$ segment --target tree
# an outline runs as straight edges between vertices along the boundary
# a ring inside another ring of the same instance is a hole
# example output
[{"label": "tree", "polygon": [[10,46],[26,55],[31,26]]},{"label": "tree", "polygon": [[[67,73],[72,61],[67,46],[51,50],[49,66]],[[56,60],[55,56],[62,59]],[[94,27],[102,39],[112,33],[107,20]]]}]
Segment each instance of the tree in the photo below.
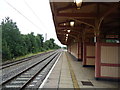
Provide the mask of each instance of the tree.
[{"label": "tree", "polygon": [[19,56],[20,51],[16,49],[20,48],[18,49],[20,49],[21,36],[20,33],[19,29],[17,27],[16,23],[9,19],[9,17],[8,17],[4,20],[3,20],[1,24],[2,24],[2,33],[3,43],[2,41],[3,45],[5,41],[6,43],[5,42],[6,48],[9,47],[8,51],[9,49],[9,53],[10,51],[12,53],[9,58],[11,59],[12,58],[16,56]]},{"label": "tree", "polygon": [[2,46],[2,58],[6,60],[9,59],[11,59],[11,55],[12,57],[10,50],[9,46],[8,46],[6,41],[4,40],[3,39]]},{"label": "tree", "polygon": [[61,47],[54,43],[55,40],[52,38],[51,38],[45,42],[44,45],[44,46],[46,50],[53,49],[59,49]]},{"label": "tree", "polygon": [[18,57],[18,56],[22,56],[30,53],[34,53],[38,52],[52,49],[56,49],[61,48],[56,44],[53,42],[55,41],[52,37],[51,39],[46,41],[47,42],[43,42],[44,39],[42,35],[41,34],[37,34],[37,35],[36,37],[32,31],[30,34],[25,35],[21,34],[16,24],[16,22],[13,22],[8,16],[7,19],[6,17],[4,21],[4,18],[1,24],[2,30],[2,56],[3,60],[6,60]]},{"label": "tree", "polygon": [[44,39],[42,35],[41,34],[37,34],[36,39],[36,41],[38,45],[39,51],[44,51],[43,46],[43,41]]}]

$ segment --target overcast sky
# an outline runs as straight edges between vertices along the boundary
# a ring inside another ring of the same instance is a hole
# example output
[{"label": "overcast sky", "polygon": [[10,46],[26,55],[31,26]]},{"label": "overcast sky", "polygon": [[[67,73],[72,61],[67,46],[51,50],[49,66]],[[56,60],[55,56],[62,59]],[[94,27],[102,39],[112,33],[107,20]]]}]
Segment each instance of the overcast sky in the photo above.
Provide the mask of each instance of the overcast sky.
[{"label": "overcast sky", "polygon": [[43,34],[44,38],[45,37],[45,33],[47,33],[47,39],[52,38],[54,38],[56,43],[59,45],[63,45],[58,41],[56,34],[53,21],[52,16],[51,9],[50,7],[49,0],[0,0],[0,21],[6,17],[10,17],[14,22],[16,22],[18,27],[22,34],[27,34],[33,32],[36,34],[34,35],[39,34]]}]

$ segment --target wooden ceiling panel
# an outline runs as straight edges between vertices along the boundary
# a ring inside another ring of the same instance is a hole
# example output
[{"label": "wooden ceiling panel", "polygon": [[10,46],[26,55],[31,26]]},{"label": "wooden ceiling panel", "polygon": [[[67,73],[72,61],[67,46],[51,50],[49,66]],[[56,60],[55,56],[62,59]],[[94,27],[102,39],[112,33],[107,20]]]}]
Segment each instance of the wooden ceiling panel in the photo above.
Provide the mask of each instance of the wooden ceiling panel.
[{"label": "wooden ceiling panel", "polygon": [[[101,24],[97,25],[101,28],[99,29],[101,34],[110,34],[107,32],[109,32],[113,33],[113,30],[116,35],[120,29],[118,29],[120,25],[119,26],[120,16],[120,3],[116,2],[117,3],[105,2],[83,2],[80,9],[77,9],[75,3],[71,2],[50,2],[52,12],[55,25],[56,31],[57,36],[61,43],[66,44],[70,43],[71,39],[78,39],[77,35],[81,37],[85,35],[85,37],[90,38],[95,36],[96,28],[95,30],[96,25],[96,21],[97,19],[101,20],[98,22]],[[68,29],[72,31],[69,34],[69,37],[67,41],[64,39],[66,38],[65,34],[69,33],[66,30],[68,30]],[[75,24],[72,28],[69,24],[71,20],[75,22]],[[114,30],[115,28],[117,30]]]}]

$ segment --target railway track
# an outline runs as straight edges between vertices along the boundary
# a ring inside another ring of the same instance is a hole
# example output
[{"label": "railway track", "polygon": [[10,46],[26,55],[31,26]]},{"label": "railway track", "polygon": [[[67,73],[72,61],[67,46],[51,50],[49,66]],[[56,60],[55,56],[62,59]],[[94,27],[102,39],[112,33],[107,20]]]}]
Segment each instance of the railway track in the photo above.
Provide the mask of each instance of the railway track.
[{"label": "railway track", "polygon": [[47,57],[41,60],[33,65],[29,66],[27,69],[23,70],[17,74],[3,82],[2,82],[1,86],[3,90],[9,89],[13,88],[14,90],[14,88],[18,90],[22,90],[26,88],[38,88],[39,86],[42,82],[51,68],[52,66],[53,65],[60,54],[61,52],[59,51],[57,51]]},{"label": "railway track", "polygon": [[52,52],[54,51],[49,51],[51,52],[48,52],[36,55],[25,58],[15,61],[2,64],[1,66],[0,64],[0,70],[3,69],[4,69],[17,64],[22,63],[35,58]]},{"label": "railway track", "polygon": [[26,69],[30,66],[35,64],[48,57],[56,52],[57,51],[51,51],[53,52],[43,54],[35,58],[36,57],[32,58],[30,59],[32,60],[26,60],[28,61],[25,60],[24,62],[18,63],[15,64],[11,66],[11,65],[8,67],[1,70],[2,72],[2,74],[0,74],[0,82],[1,80],[0,84],[10,78],[17,74],[17,73],[22,72],[22,70]]}]

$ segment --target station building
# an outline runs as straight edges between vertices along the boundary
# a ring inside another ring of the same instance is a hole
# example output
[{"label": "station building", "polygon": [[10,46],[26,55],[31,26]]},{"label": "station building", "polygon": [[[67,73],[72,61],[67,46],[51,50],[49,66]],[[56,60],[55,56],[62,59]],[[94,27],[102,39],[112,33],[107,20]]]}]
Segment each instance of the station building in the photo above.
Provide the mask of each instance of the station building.
[{"label": "station building", "polygon": [[57,37],[62,44],[67,45],[67,51],[75,57],[80,61],[82,62],[83,67],[94,66],[95,68],[95,74],[94,74],[96,79],[111,79],[116,80],[120,79],[120,74],[118,73],[120,70],[120,2],[91,2],[93,1],[85,2],[84,0],[81,2],[75,2],[72,0],[66,0],[66,2],[61,0],[60,1],[52,0],[50,2],[50,4],[51,8],[54,22],[56,31]]}]

